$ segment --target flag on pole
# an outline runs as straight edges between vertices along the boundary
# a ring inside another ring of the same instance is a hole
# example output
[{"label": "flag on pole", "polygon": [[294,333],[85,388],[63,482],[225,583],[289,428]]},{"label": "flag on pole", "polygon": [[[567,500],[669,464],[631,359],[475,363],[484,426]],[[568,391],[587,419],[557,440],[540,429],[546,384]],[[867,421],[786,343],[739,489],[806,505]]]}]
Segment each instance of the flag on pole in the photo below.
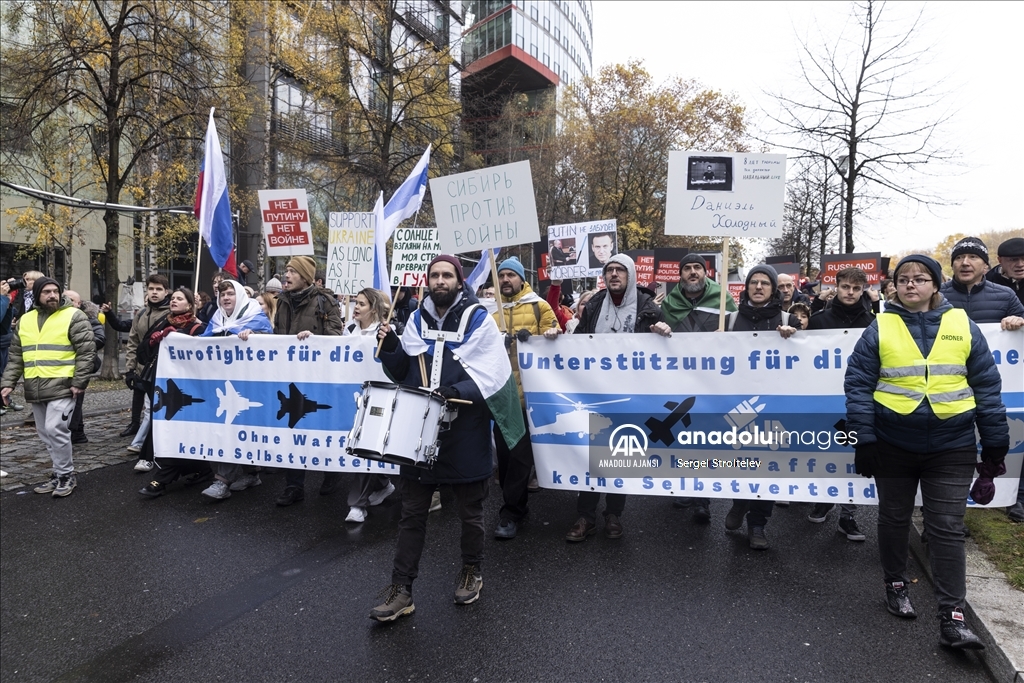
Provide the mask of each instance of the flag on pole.
[{"label": "flag on pole", "polygon": [[389,276],[386,260],[386,244],[400,223],[414,214],[419,210],[427,187],[429,162],[431,147],[430,144],[410,174],[384,206],[382,192],[374,211],[376,217],[374,275],[374,288],[384,292],[390,292]]},{"label": "flag on pole", "polygon": [[202,240],[206,243],[217,266],[237,277],[232,218],[223,155],[214,120],[214,109],[211,108],[205,140],[204,156],[198,179],[194,212],[199,222],[199,233]]},{"label": "flag on pole", "polygon": [[487,250],[482,251],[480,260],[466,280],[466,283],[469,289],[474,292],[483,284],[491,273],[491,260],[496,259],[500,251],[500,248],[494,248],[490,254]]}]

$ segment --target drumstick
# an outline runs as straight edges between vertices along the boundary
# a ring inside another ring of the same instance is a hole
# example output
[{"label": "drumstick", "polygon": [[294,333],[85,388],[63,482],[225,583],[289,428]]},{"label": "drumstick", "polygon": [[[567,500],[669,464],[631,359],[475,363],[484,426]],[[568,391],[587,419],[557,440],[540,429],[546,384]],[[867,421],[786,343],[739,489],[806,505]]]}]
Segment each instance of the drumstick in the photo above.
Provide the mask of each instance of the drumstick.
[{"label": "drumstick", "polygon": [[425,388],[429,388],[429,385],[426,370],[424,354],[420,354],[418,357],[420,372],[421,372],[422,386]]},{"label": "drumstick", "polygon": [[[392,297],[388,311],[388,312],[383,322],[389,324],[394,313],[395,301],[396,297]],[[379,358],[383,342],[383,337],[378,342],[377,348],[374,355],[375,358]]]},{"label": "drumstick", "polygon": [[473,405],[473,402],[469,400],[452,398],[447,398],[445,402],[460,404],[469,405]]}]

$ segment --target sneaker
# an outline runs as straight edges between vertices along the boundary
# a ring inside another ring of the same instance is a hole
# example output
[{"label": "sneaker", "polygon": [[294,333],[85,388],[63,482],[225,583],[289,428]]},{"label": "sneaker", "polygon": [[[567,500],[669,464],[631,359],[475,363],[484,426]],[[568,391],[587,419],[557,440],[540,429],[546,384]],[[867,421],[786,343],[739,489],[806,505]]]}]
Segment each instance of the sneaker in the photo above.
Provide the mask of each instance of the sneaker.
[{"label": "sneaker", "polygon": [[940,614],[940,645],[955,649],[970,649],[981,650],[986,648],[976,635],[967,627],[963,613],[960,608],[954,608],[949,612]]},{"label": "sneaker", "polygon": [[231,496],[231,492],[228,483],[217,479],[208,487],[201,492],[202,496],[215,500],[223,500],[228,498]]},{"label": "sneaker", "polygon": [[134,467],[134,471],[139,472],[148,472],[153,470],[155,465],[152,461],[144,460],[140,459]]},{"label": "sneaker", "polygon": [[55,473],[51,475],[49,480],[34,487],[33,492],[40,494],[52,494],[57,489],[59,477]]},{"label": "sneaker", "polygon": [[531,474],[527,487],[527,491],[530,493],[534,493],[539,492],[540,488],[538,479],[535,469]]},{"label": "sneaker", "polygon": [[280,496],[275,501],[277,506],[289,506],[293,504],[304,500],[304,491],[302,488],[295,486],[287,486]]},{"label": "sneaker", "polygon": [[359,507],[351,507],[349,512],[345,520],[345,522],[361,523],[365,521],[366,517],[366,509]]},{"label": "sneaker", "polygon": [[886,583],[886,593],[885,600],[887,610],[892,614],[898,617],[909,619],[915,619],[917,616],[909,597],[909,592],[904,582],[900,581],[898,582]]},{"label": "sneaker", "polygon": [[693,513],[693,520],[698,523],[706,524],[711,521],[711,515],[708,503],[701,501],[696,504]]},{"label": "sneaker", "polygon": [[440,491],[435,490],[432,495],[430,506],[427,512],[435,512],[441,510],[441,506]]},{"label": "sneaker", "polygon": [[154,498],[162,496],[165,493],[166,485],[154,480],[148,483],[148,484],[138,491],[139,494],[146,497]]},{"label": "sneaker", "polygon": [[65,475],[61,475],[58,479],[57,485],[52,494],[53,497],[66,497],[70,495],[76,487],[77,483],[75,473]]},{"label": "sneaker", "polygon": [[372,493],[368,496],[368,502],[370,506],[375,506],[379,505],[396,490],[394,484],[389,481],[387,487],[379,491]]},{"label": "sneaker", "polygon": [[833,508],[835,504],[829,503],[819,503],[816,504],[807,518],[809,522],[816,523],[816,524],[825,522],[828,514]]},{"label": "sneaker", "polygon": [[841,518],[839,522],[838,529],[839,532],[845,534],[848,540],[862,542],[867,538],[859,528],[854,518],[850,517],[848,518]]},{"label": "sneaker", "polygon": [[748,529],[748,539],[750,548],[756,550],[767,550],[769,547],[769,542],[764,532],[764,526],[753,526]]},{"label": "sneaker", "polygon": [[127,452],[138,454],[142,452],[142,447],[134,445],[135,444],[131,444],[126,447]]},{"label": "sneaker", "polygon": [[82,444],[90,442],[85,434],[73,434],[71,437],[71,444]]},{"label": "sneaker", "polygon": [[1010,520],[1017,523],[1024,523],[1024,504],[1018,502],[1010,507],[1007,512],[1007,515]]},{"label": "sneaker", "polygon": [[742,526],[744,517],[749,507],[749,502],[745,500],[735,500],[725,519],[725,528],[728,530],[737,530]]},{"label": "sneaker", "polygon": [[565,537],[566,541],[575,543],[584,541],[587,537],[596,533],[596,524],[580,517],[571,528]]},{"label": "sneaker", "polygon": [[250,474],[244,474],[229,485],[229,490],[235,492],[262,485],[262,481],[257,473],[252,473]]},{"label": "sneaker", "polygon": [[455,604],[462,605],[473,603],[479,599],[483,583],[482,576],[478,565],[465,564],[460,572],[457,581],[457,585],[454,596],[454,600]]},{"label": "sneaker", "polygon": [[383,589],[377,597],[384,598],[384,602],[373,609],[369,615],[371,619],[382,622],[388,622],[393,621],[402,616],[412,614],[415,610],[411,592],[411,586],[400,584],[391,584]]},{"label": "sneaker", "polygon": [[618,517],[612,513],[605,516],[605,524],[604,529],[606,537],[612,539],[618,539],[622,537],[623,533],[623,527]]},{"label": "sneaker", "polygon": [[499,519],[499,523],[494,533],[494,538],[501,540],[510,540],[515,538],[517,534],[518,526],[516,522],[511,520],[503,520]]},{"label": "sneaker", "polygon": [[24,404],[19,404],[12,400],[10,403],[9,408],[15,411],[23,411],[25,408]]},{"label": "sneaker", "polygon": [[119,433],[119,437],[125,438],[134,436],[138,431],[141,426],[137,423],[130,423],[123,431]]}]

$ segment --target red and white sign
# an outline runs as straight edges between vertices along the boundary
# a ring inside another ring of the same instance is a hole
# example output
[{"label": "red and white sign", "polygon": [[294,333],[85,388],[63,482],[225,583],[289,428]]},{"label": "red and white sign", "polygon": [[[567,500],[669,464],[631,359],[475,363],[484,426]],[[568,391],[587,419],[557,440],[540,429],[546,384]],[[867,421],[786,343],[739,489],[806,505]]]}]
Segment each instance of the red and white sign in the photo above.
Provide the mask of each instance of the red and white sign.
[{"label": "red and white sign", "polygon": [[261,211],[263,230],[267,246],[268,257],[303,255],[315,255],[306,194],[305,189],[287,189],[285,190],[262,190],[258,192]]},{"label": "red and white sign", "polygon": [[844,254],[830,254],[822,257],[822,268],[820,274],[821,290],[836,288],[836,274],[845,268],[854,267],[859,268],[866,274],[869,288],[879,289],[882,275],[880,264],[881,256],[880,252],[872,253]]}]

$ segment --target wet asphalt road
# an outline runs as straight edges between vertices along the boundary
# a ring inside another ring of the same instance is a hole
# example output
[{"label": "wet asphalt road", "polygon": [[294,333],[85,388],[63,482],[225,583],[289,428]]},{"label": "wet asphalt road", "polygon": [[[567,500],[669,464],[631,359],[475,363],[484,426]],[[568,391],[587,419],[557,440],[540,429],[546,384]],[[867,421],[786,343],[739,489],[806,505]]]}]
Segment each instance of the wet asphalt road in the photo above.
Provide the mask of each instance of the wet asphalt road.
[{"label": "wet asphalt road", "polygon": [[[372,512],[364,525],[344,525],[345,494],[318,497],[319,474],[308,476],[306,502],[277,509],[272,501],[283,487],[283,474],[265,475],[264,485],[217,504],[206,504],[198,495],[203,486],[175,487],[154,501],[135,494],[146,480],[125,464],[79,475],[79,489],[68,499],[9,491],[0,495],[0,674],[2,681],[490,681],[986,681],[981,661],[973,654],[950,654],[938,645],[932,586],[914,563],[912,596],[921,618],[908,623],[885,612],[872,507],[859,512],[867,543],[852,543],[835,533],[835,512],[820,526],[806,522],[807,505],[777,508],[768,529],[773,548],[761,554],[748,549],[744,533],[723,531],[728,501],[712,502],[713,524],[699,527],[666,499],[632,497],[624,513],[625,537],[615,542],[599,534],[576,546],[565,543],[562,537],[575,518],[575,494],[545,490],[531,498],[531,519],[513,542],[487,541],[482,600],[461,608],[451,602],[459,563],[458,524],[451,490],[442,489],[443,511],[431,515],[412,616],[384,626],[366,618],[379,590],[389,582],[399,504],[397,493]],[[487,527],[495,523],[501,492],[492,484]]]}]

